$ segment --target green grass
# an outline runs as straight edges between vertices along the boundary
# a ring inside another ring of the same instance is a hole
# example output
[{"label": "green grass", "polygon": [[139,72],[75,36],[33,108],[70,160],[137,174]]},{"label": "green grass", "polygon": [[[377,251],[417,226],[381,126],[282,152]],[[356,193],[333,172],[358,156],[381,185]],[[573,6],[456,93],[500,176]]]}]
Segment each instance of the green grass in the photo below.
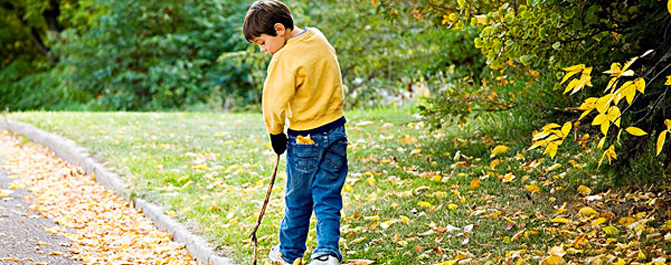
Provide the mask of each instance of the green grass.
[{"label": "green grass", "polygon": [[[470,259],[476,264],[501,264],[516,250],[529,264],[538,264],[551,246],[567,242],[567,238],[557,236],[558,226],[550,221],[564,202],[574,203],[578,185],[594,186],[596,182],[587,171],[569,166],[570,155],[559,154],[556,160],[542,157],[539,151],[526,151],[529,142],[512,140],[516,132],[507,132],[503,138],[488,134],[496,123],[489,119],[475,120],[464,126],[455,124],[430,132],[412,111],[388,109],[347,112],[348,121],[350,173],[343,191],[344,201],[341,248],[346,259],[371,259],[380,264],[432,264],[459,259]],[[190,225],[241,264],[250,264],[253,250],[246,237],[254,224],[267,187],[274,160],[260,114],[164,113],[110,113],[28,112],[10,114],[9,119],[31,123],[43,129],[64,135],[90,150],[98,160],[115,169],[127,182],[135,194],[163,205],[169,214]],[[285,178],[283,157],[273,195],[263,223],[257,234],[260,239],[261,257],[265,256],[270,246],[277,243],[277,232],[283,213],[283,197]],[[491,150],[500,143],[511,147],[507,153],[491,158]],[[313,229],[308,239],[308,250],[316,246]],[[525,187],[532,184],[540,187],[541,193],[530,193]],[[478,187],[469,187],[475,179],[481,179]],[[515,236],[523,231],[533,231],[526,236]],[[516,177],[509,181],[503,177],[513,173]],[[559,169],[549,170],[557,163],[563,164]],[[570,207],[568,213],[575,215],[576,209]]]}]

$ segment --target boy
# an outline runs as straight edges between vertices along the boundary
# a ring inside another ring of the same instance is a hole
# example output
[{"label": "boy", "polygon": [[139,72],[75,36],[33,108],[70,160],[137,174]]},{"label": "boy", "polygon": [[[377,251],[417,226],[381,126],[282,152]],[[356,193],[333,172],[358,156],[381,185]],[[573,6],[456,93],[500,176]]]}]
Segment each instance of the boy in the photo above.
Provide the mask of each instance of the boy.
[{"label": "boy", "polygon": [[[318,244],[311,257],[310,265],[337,265],[342,259],[338,244],[340,236],[340,223],[342,204],[341,192],[348,170],[346,154],[347,138],[344,126],[343,95],[340,69],[334,49],[318,29],[294,27],[290,10],[281,2],[274,0],[261,0],[254,3],[247,13],[243,27],[243,32],[247,41],[257,44],[263,52],[272,55],[264,85],[262,103],[264,121],[271,140],[273,150],[280,156],[287,149],[287,180],[285,196],[285,215],[280,226],[279,237],[280,244],[271,248],[269,256],[274,264],[291,264],[305,253],[310,220],[313,209],[318,220],[316,231]],[[284,132],[285,118],[289,120],[288,139]]]}]

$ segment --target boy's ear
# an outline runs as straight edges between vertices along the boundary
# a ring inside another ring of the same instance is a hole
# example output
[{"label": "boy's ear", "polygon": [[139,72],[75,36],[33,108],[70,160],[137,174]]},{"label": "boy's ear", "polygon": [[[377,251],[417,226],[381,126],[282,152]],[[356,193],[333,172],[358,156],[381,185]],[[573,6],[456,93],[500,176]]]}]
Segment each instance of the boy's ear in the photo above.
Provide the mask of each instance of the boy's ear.
[{"label": "boy's ear", "polygon": [[276,34],[279,36],[284,36],[285,32],[286,29],[284,25],[280,23],[276,23],[275,25],[274,23],[274,29],[276,30]]}]

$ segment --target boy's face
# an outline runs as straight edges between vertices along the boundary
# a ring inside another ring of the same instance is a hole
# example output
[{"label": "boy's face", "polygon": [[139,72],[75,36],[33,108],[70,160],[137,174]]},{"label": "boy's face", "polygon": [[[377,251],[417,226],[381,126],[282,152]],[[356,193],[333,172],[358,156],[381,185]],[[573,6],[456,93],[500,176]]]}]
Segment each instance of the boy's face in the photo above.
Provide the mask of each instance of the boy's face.
[{"label": "boy's face", "polygon": [[253,42],[257,44],[260,48],[261,52],[267,53],[268,54],[273,55],[282,48],[285,44],[290,34],[286,29],[283,24],[277,23],[273,26],[276,31],[276,36],[271,36],[265,33],[260,36],[253,39]]},{"label": "boy's face", "polygon": [[284,37],[279,35],[275,36],[271,36],[266,34],[262,34],[261,36],[255,38],[253,41],[255,43],[259,46],[261,51],[268,54],[273,55],[283,47],[286,41]]}]

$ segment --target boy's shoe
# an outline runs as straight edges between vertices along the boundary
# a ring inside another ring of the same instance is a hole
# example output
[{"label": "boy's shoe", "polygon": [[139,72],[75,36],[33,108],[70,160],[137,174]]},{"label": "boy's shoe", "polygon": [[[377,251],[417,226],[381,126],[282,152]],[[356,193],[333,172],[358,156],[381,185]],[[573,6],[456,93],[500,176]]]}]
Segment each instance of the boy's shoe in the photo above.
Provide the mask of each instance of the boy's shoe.
[{"label": "boy's shoe", "polygon": [[310,265],[338,265],[340,264],[338,258],[334,256],[326,254],[322,254],[318,256],[313,255],[311,261],[307,264]]},{"label": "boy's shoe", "polygon": [[272,246],[270,251],[269,254],[269,258],[271,261],[273,265],[292,265],[284,260],[280,251],[279,245],[274,245],[276,246]]}]

